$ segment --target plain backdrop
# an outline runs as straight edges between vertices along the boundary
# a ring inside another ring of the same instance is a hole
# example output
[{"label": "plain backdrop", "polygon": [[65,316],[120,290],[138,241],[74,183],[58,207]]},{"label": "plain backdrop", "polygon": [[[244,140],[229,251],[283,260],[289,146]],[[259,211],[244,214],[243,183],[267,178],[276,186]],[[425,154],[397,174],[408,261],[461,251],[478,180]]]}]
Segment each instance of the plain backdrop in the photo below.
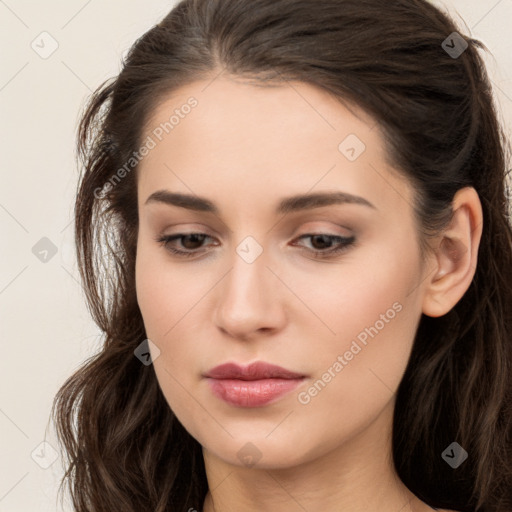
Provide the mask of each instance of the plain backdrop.
[{"label": "plain backdrop", "polygon": [[[0,512],[60,511],[56,498],[61,469],[53,429],[48,424],[52,400],[59,387],[99,345],[99,332],[87,312],[76,266],[73,242],[72,211],[77,177],[74,156],[77,119],[89,94],[105,80],[119,72],[122,55],[134,41],[166,14],[175,2],[161,0],[109,1],[87,0],[33,2],[22,0],[0,0],[1,65],[0,69],[1,149],[0,224],[1,228],[0,307],[1,350],[0,367]],[[435,0],[435,4],[451,12],[464,32],[483,41],[492,53],[486,57],[502,119],[509,132],[512,125],[512,0]]]}]

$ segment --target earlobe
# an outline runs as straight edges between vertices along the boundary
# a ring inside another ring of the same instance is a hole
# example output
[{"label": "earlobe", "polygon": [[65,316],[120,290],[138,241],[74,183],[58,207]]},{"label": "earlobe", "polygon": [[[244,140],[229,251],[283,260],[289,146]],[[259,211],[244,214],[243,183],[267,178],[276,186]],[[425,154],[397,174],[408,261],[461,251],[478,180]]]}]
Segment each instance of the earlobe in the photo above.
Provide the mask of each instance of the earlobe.
[{"label": "earlobe", "polygon": [[457,192],[452,203],[453,215],[449,225],[437,240],[437,245],[433,252],[434,270],[430,272],[425,282],[423,305],[423,313],[428,316],[439,317],[449,312],[462,297],[469,287],[476,271],[478,250],[481,237],[483,217],[481,204],[477,193],[473,187],[466,187]]}]

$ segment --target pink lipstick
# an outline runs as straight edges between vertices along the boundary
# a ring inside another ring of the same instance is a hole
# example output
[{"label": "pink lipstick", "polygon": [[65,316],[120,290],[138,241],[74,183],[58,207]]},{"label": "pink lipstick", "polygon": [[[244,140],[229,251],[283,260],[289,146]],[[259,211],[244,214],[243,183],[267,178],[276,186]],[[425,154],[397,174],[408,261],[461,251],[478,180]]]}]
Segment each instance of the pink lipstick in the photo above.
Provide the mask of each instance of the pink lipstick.
[{"label": "pink lipstick", "polygon": [[275,401],[294,389],[305,379],[305,375],[293,372],[272,364],[257,361],[247,366],[242,366],[235,363],[227,363],[217,366],[204,374],[214,395],[232,405],[243,407],[259,407]]}]

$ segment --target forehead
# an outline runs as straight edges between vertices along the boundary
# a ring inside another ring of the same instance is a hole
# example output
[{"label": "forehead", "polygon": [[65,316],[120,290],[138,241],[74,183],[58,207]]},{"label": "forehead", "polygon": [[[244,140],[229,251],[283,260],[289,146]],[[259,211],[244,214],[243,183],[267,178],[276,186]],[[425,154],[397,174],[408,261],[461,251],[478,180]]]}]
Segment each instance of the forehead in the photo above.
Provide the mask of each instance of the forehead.
[{"label": "forehead", "polygon": [[[296,141],[297,145],[304,138],[327,138],[323,150],[337,151],[337,140],[348,130],[353,130],[355,135],[375,148],[381,144],[378,127],[374,119],[356,105],[348,102],[342,103],[327,92],[310,84],[299,82],[288,82],[276,84],[261,84],[227,76],[188,84],[174,91],[162,100],[150,114],[145,127],[146,135],[163,128],[162,138],[172,132],[175,139],[181,134],[185,138],[193,128],[193,135],[201,136],[204,141],[213,141],[218,144],[234,146],[241,134],[240,127],[249,135],[263,135],[269,145],[280,147],[277,143]],[[230,134],[232,138],[223,141],[221,136]]]},{"label": "forehead", "polygon": [[227,188],[240,196],[246,194],[249,199],[259,192],[269,195],[274,191],[280,195],[306,192],[315,188],[343,190],[355,194],[363,192],[374,196],[375,202],[394,204],[398,195],[410,203],[411,191],[404,179],[390,171],[380,130],[374,119],[352,103],[343,104],[323,90],[303,82],[289,82],[275,86],[260,86],[225,77],[195,82],[174,91],[159,104],[150,115],[143,134],[143,140],[150,136],[155,146],[139,164],[139,191],[146,196],[158,188],[166,187],[204,195]]}]

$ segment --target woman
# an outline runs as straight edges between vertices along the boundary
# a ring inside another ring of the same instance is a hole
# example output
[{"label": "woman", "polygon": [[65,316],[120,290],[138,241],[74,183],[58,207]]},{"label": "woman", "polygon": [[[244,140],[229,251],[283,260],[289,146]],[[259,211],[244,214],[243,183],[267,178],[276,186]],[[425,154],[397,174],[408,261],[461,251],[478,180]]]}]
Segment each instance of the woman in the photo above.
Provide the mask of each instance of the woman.
[{"label": "woman", "polygon": [[92,97],[79,128],[79,153],[84,167],[76,203],[76,236],[79,264],[91,313],[105,335],[104,347],[65,383],[55,399],[54,414],[69,464],[67,478],[76,511],[362,511],[512,511],[511,395],[512,381],[512,239],[505,178],[508,147],[496,115],[478,41],[460,34],[451,19],[423,0],[184,0],[133,45],[119,76],[101,86]]}]

